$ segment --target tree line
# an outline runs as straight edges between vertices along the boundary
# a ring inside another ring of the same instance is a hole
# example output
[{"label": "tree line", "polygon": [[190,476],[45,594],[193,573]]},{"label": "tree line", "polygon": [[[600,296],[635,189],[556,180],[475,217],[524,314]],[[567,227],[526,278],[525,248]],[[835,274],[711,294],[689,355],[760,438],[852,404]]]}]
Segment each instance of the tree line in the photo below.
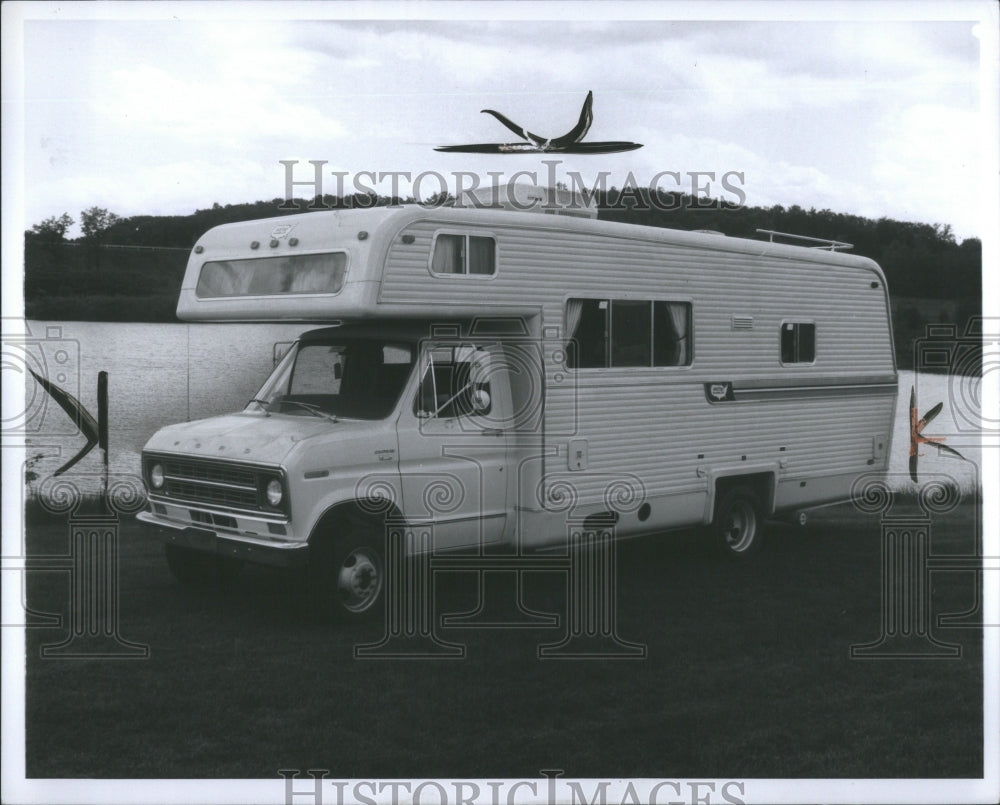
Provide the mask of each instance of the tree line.
[{"label": "tree line", "polygon": [[[24,297],[28,319],[176,322],[174,311],[189,251],[203,232],[217,225],[304,212],[322,205],[327,208],[365,207],[412,203],[416,200],[364,195],[337,197],[328,195],[311,199],[284,199],[212,206],[187,215],[122,217],[97,206],[80,212],[80,237],[66,237],[75,220],[67,213],[45,219],[25,233]],[[897,355],[901,368],[911,365],[912,340],[923,335],[928,324],[956,324],[962,332],[968,319],[981,313],[982,243],[973,237],[958,243],[949,226],[864,217],[796,206],[749,207],[674,193],[668,203],[650,204],[646,189],[623,191],[599,191],[595,200],[602,220],[688,230],[711,230],[730,236],[756,238],[758,228],[852,243],[854,252],[880,263],[890,290]]]}]

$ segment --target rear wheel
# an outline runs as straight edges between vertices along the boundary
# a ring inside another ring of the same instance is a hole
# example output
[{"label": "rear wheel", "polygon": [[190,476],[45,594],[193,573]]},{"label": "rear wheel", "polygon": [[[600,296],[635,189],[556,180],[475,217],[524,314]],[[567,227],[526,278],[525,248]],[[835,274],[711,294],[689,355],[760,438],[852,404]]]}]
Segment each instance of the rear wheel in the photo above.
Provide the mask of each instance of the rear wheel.
[{"label": "rear wheel", "polygon": [[216,584],[222,586],[231,582],[241,573],[244,563],[240,560],[194,550],[167,543],[164,547],[167,565],[174,578],[184,584],[201,585]]},{"label": "rear wheel", "polygon": [[346,621],[371,619],[381,612],[385,596],[386,568],[384,553],[384,535],[375,524],[347,521],[319,536],[310,544],[309,585],[309,601],[316,615],[322,619]]},{"label": "rear wheel", "polygon": [[749,487],[737,486],[726,491],[717,501],[712,526],[712,532],[718,546],[725,555],[735,558],[747,558],[756,554],[761,550],[763,543],[762,522],[763,524],[762,506],[757,495]]}]

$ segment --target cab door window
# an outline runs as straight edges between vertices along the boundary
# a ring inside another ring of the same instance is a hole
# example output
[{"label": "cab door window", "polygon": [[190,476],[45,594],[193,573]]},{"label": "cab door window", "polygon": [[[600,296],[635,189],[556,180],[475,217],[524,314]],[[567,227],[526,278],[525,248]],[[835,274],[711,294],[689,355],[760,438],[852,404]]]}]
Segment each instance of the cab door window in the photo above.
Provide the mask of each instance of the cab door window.
[{"label": "cab door window", "polygon": [[446,419],[472,415],[483,416],[489,414],[492,407],[488,369],[489,353],[481,347],[467,344],[461,345],[436,346],[425,353],[421,381],[414,407],[418,416]]}]

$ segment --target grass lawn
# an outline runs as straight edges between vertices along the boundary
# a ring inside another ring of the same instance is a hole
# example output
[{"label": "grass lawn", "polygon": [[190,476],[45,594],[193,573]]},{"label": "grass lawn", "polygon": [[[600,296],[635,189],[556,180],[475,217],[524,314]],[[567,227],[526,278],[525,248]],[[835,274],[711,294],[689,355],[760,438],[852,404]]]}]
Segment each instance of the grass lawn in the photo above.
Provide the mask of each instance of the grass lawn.
[{"label": "grass lawn", "polygon": [[[771,525],[767,550],[747,567],[719,560],[690,533],[623,542],[618,548],[618,634],[648,647],[645,660],[538,660],[537,646],[560,641],[563,629],[439,629],[441,638],[466,645],[464,660],[354,660],[352,646],[372,633],[304,621],[298,602],[298,575],[252,567],[228,590],[187,588],[170,578],[160,547],[131,519],[120,526],[120,634],[151,649],[147,660],[41,659],[40,647],[64,640],[68,626],[28,629],[26,712],[27,777],[277,778],[279,769],[329,768],[331,778],[448,777],[538,777],[541,769],[563,769],[568,777],[746,778],[907,777],[981,777],[983,765],[982,641],[978,629],[932,628],[935,638],[962,646],[957,660],[851,660],[849,646],[876,640],[880,635],[881,555],[879,523],[844,505],[815,514],[806,528]],[[932,575],[932,614],[964,611],[976,604],[972,572],[937,572]],[[934,520],[934,553],[968,553],[974,549],[974,509],[964,506]],[[34,571],[28,574],[29,604],[34,610],[69,614],[69,574]],[[528,573],[524,601],[538,611],[565,611],[566,585],[558,573]],[[31,518],[27,529],[30,554],[64,553],[69,539],[66,520]],[[469,610],[477,598],[472,575],[443,579],[438,612]]]}]

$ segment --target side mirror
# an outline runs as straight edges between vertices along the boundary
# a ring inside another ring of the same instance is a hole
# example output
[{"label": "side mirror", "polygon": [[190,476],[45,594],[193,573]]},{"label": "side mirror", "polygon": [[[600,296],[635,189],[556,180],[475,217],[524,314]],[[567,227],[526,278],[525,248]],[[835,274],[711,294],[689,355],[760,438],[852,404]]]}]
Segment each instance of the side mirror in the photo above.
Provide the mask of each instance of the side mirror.
[{"label": "side mirror", "polygon": [[491,406],[491,398],[489,393],[484,389],[475,389],[471,395],[471,406],[474,414],[481,415],[488,413]]}]

